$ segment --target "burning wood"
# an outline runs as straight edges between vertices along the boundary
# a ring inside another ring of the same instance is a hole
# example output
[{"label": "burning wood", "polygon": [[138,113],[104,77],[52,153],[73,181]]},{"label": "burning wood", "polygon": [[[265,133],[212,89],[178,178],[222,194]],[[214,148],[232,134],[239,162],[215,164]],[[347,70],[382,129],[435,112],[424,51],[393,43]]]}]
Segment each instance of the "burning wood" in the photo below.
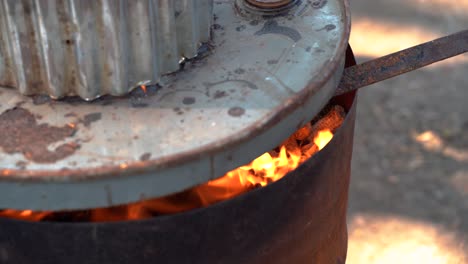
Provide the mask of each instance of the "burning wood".
[{"label": "burning wood", "polygon": [[318,117],[297,131],[277,148],[262,155],[250,163],[229,172],[220,178],[180,193],[169,196],[117,207],[97,209],[77,212],[34,212],[30,210],[19,211],[15,210],[6,210],[0,211],[0,217],[5,217],[33,221],[113,221],[132,220],[148,218],[160,215],[171,214],[208,206],[215,203],[232,198],[256,188],[262,187],[279,180],[326,146],[332,139],[333,135],[343,122],[346,114],[344,109],[340,106],[332,106],[326,108]]}]

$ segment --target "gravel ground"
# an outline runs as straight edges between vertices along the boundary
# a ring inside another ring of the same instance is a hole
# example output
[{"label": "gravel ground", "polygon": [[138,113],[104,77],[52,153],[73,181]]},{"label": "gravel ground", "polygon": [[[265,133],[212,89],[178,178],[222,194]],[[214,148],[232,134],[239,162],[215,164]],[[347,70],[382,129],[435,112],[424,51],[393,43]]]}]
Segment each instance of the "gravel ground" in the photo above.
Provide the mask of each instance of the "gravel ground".
[{"label": "gravel ground", "polygon": [[[348,220],[350,229],[349,254],[348,263],[468,263],[468,59],[465,55],[454,59],[365,88],[360,94],[359,100]],[[395,0],[351,0],[353,26],[351,43],[360,62],[468,28],[468,0],[415,0],[411,1]]]}]

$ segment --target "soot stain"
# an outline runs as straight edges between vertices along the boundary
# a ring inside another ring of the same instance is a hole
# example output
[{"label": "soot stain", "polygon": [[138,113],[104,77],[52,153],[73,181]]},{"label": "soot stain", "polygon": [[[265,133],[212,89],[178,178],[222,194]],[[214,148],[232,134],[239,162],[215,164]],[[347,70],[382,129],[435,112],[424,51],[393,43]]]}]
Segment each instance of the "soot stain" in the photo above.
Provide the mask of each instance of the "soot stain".
[{"label": "soot stain", "polygon": [[316,31],[322,31],[324,30],[328,32],[333,30],[336,29],[336,25],[330,24],[329,24],[324,27]]},{"label": "soot stain", "polygon": [[320,9],[322,8],[326,5],[328,1],[326,0],[316,0],[312,2],[312,7],[316,9]]},{"label": "soot stain", "polygon": [[173,108],[173,111],[178,115],[183,115],[184,113],[182,109],[178,107],[174,107],[176,108]]},{"label": "soot stain", "polygon": [[44,95],[36,95],[32,97],[32,101],[34,105],[41,105],[49,103],[52,99],[48,96]]},{"label": "soot stain", "polygon": [[246,26],[245,25],[241,25],[241,26],[236,27],[236,31],[240,32],[246,29]]},{"label": "soot stain", "polygon": [[253,26],[257,26],[259,23],[259,21],[257,20],[253,20],[249,22],[249,25]]},{"label": "soot stain", "polygon": [[240,75],[245,73],[246,72],[245,69],[239,68],[235,70],[234,69],[234,73],[239,74]]},{"label": "soot stain", "polygon": [[212,28],[215,30],[223,30],[224,28],[224,27],[218,24],[213,24]]},{"label": "soot stain", "polygon": [[245,109],[241,107],[233,107],[228,110],[228,114],[233,117],[239,117],[244,115],[245,113]]},{"label": "soot stain", "polygon": [[90,127],[91,124],[98,121],[102,119],[102,113],[100,113],[96,112],[98,113],[93,113],[85,115],[81,121],[82,124],[86,127]]},{"label": "soot stain", "polygon": [[6,111],[0,115],[0,131],[2,131],[2,135],[0,138],[0,147],[8,154],[13,154],[18,153],[23,154],[26,159],[38,163],[53,163],[66,158],[74,153],[80,146],[75,143],[65,143],[57,147],[55,150],[51,151],[48,148],[51,144],[59,142],[74,136],[76,129],[66,125],[59,127],[51,126],[47,124],[38,124],[35,116],[26,109],[20,107],[16,107]]},{"label": "soot stain", "polygon": [[64,117],[78,117],[78,115],[76,113],[72,112],[65,114]]},{"label": "soot stain", "polygon": [[219,90],[215,92],[213,97],[215,98],[213,99],[218,99],[228,96],[228,94],[224,91],[219,91]]},{"label": "soot stain", "polygon": [[259,36],[267,34],[277,34],[285,36],[296,42],[300,41],[302,39],[302,35],[296,29],[289,27],[284,26],[280,26],[277,21],[273,20],[268,20],[270,21],[265,22],[263,28],[255,33],[256,36]]},{"label": "soot stain", "polygon": [[183,104],[186,105],[191,105],[195,103],[196,101],[197,100],[193,97],[185,97],[183,100]]},{"label": "soot stain", "polygon": [[[253,90],[257,90],[258,88],[258,86],[252,82],[246,80],[234,79],[226,79],[228,80],[218,81],[220,82],[209,83],[207,82],[202,84],[206,87],[207,91],[208,90],[219,85],[220,85],[232,82],[236,83],[240,83],[245,85],[249,88]],[[209,90],[208,93],[209,95]]]},{"label": "soot stain", "polygon": [[150,105],[146,103],[136,102],[132,102],[131,105],[132,108],[145,108],[149,106]]},{"label": "soot stain", "polygon": [[23,170],[26,169],[26,168],[28,164],[27,162],[23,161],[20,161],[16,162],[15,166],[19,169]]},{"label": "soot stain", "polygon": [[151,158],[152,154],[150,153],[145,153],[140,156],[140,161],[147,161]]}]

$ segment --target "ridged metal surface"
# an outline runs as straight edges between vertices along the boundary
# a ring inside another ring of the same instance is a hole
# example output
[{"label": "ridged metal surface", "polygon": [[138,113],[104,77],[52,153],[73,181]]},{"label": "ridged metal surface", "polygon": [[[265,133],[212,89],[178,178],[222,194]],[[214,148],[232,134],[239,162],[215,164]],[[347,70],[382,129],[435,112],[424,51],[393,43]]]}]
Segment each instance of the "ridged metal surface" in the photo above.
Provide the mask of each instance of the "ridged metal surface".
[{"label": "ridged metal surface", "polygon": [[118,95],[125,94],[138,85],[157,82],[161,76],[178,70],[181,59],[196,57],[200,43],[209,41],[212,16],[213,0],[101,0],[91,1],[69,0],[0,0],[0,85],[17,88],[25,95],[47,94],[55,98],[71,95],[78,95],[85,99],[90,100],[105,94]]}]

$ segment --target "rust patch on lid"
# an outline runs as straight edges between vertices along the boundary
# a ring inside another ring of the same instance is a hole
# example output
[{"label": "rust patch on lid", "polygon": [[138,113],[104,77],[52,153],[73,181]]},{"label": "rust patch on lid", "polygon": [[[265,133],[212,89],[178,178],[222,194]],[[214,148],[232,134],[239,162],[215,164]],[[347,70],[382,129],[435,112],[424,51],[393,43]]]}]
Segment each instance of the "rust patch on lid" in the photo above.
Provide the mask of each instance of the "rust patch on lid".
[{"label": "rust patch on lid", "polygon": [[80,146],[75,143],[66,143],[59,146],[53,151],[49,150],[47,146],[61,141],[75,134],[76,129],[66,125],[62,127],[54,127],[47,124],[38,124],[35,116],[26,109],[19,107],[15,107],[5,112],[0,115],[0,131],[2,131],[2,135],[0,138],[0,146],[6,153],[11,154],[19,153],[23,154],[25,158],[31,161],[39,163],[52,163],[65,158],[73,154]]}]

